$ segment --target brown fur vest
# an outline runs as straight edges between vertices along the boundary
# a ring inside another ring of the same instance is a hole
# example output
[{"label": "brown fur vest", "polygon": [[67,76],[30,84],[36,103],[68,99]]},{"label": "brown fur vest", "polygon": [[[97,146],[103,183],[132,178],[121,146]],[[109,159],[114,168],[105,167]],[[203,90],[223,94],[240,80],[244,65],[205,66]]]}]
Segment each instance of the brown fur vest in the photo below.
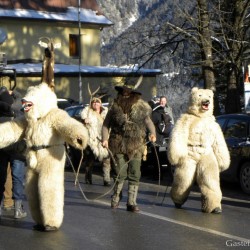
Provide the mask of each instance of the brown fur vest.
[{"label": "brown fur vest", "polygon": [[144,101],[140,99],[133,105],[129,114],[124,114],[120,106],[119,107],[115,101],[110,110],[111,114],[111,119],[110,123],[112,128],[110,133],[109,142],[109,147],[113,154],[119,154],[117,153],[126,154],[130,158],[137,154],[141,155],[143,153],[146,134],[145,118],[151,114],[151,109],[149,105]]}]

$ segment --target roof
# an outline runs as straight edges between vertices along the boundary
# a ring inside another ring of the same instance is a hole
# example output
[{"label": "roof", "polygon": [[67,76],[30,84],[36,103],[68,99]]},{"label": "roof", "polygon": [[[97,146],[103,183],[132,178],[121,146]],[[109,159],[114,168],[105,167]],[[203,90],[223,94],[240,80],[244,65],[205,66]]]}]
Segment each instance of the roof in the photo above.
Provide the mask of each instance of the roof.
[{"label": "roof", "polygon": [[[161,69],[148,69],[140,68],[136,65],[132,65],[120,67],[112,66],[89,66],[81,65],[80,69],[82,75],[87,76],[132,76],[144,75],[145,76],[153,76],[161,74]],[[42,63],[18,63],[16,64],[10,64],[5,67],[0,73],[6,75],[13,74],[13,68],[17,76],[41,76],[42,72]],[[79,65],[55,64],[54,68],[54,72],[55,76],[75,76],[79,74]]]},{"label": "roof", "polygon": [[[78,22],[78,0],[68,0],[70,1],[62,0],[56,0],[48,1],[34,0],[26,1],[28,0],[19,0],[15,1],[7,0],[0,0],[0,17],[7,19],[12,19],[39,20],[53,21],[72,22]],[[80,15],[80,19],[82,23],[91,23],[103,25],[112,25],[113,23],[103,15],[98,6],[96,0],[82,0],[81,3]]]},{"label": "roof", "polygon": [[[78,7],[78,0],[52,0],[48,1],[36,0],[14,0],[16,1],[10,0],[1,0],[0,3],[0,8],[3,9],[14,9],[33,10],[37,11],[58,12],[64,12],[69,7]],[[95,11],[99,14],[102,15],[102,14],[96,1],[97,0],[83,0],[81,1],[80,2],[80,7],[84,9],[89,9]]]}]

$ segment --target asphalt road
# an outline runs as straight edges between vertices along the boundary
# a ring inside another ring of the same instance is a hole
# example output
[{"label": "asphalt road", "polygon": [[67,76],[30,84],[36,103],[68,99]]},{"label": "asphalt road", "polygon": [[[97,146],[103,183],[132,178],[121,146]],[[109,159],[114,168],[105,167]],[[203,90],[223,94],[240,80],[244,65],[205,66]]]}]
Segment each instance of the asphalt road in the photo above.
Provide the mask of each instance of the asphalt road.
[{"label": "asphalt road", "polygon": [[30,215],[26,200],[24,205],[28,212],[28,216],[21,220],[14,220],[12,212],[4,212],[0,221],[0,250],[7,250],[17,249],[24,250],[70,250],[86,249],[91,250],[127,250],[182,249],[189,250],[226,249],[230,248],[239,249],[250,249],[250,196],[243,194],[237,185],[223,184],[223,211],[221,215],[205,214],[200,211],[200,194],[197,187],[194,188],[182,209],[176,209],[169,196],[171,178],[165,176],[160,186],[156,180],[152,181],[148,175],[143,176],[139,190],[138,203],[141,210],[139,213],[126,212],[127,185],[124,186],[123,198],[120,208],[116,210],[110,209],[110,199],[112,192],[109,187],[104,187],[99,172],[93,176],[93,185],[84,184],[84,176],[81,172],[79,176],[81,191],[78,186],[74,185],[75,175],[71,172],[65,172],[65,193],[64,222],[59,231],[46,233],[32,230],[34,223]]}]

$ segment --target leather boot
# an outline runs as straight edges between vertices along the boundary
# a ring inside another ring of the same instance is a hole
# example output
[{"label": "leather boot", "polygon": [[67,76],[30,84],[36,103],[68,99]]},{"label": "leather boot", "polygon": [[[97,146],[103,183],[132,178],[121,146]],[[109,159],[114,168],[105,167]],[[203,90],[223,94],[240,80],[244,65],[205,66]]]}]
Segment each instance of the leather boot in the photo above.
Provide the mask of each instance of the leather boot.
[{"label": "leather boot", "polygon": [[111,208],[116,209],[114,208],[118,208],[120,200],[122,199],[122,190],[124,182],[119,183],[117,182],[114,188],[114,193],[111,200]]},{"label": "leather boot", "polygon": [[138,206],[137,205],[136,201],[138,192],[138,186],[136,185],[129,185],[128,193],[127,210],[128,211],[134,212],[138,212],[140,211]]},{"label": "leather boot", "polygon": [[23,208],[22,201],[23,200],[16,200],[14,201],[15,209],[14,214],[14,218],[17,219],[23,218],[27,216],[27,214]]}]

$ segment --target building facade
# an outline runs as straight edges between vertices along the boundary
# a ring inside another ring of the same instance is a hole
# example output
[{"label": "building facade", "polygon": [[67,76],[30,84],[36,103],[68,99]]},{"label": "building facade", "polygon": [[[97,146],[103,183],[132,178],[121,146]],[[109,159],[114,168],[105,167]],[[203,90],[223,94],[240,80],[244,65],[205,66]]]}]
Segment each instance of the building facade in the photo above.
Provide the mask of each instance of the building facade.
[{"label": "building facade", "polygon": [[156,82],[156,75],[160,74],[160,70],[138,69],[134,66],[121,68],[113,67],[105,67],[100,65],[101,60],[100,56],[101,32],[104,28],[111,26],[112,22],[105,17],[100,10],[95,0],[81,0],[81,6],[77,5],[78,1],[72,1],[58,0],[50,1],[46,4],[42,1],[36,0],[26,1],[22,0],[16,1],[0,0],[0,16],[1,20],[0,29],[7,34],[7,38],[0,46],[0,51],[7,61],[7,65],[0,69],[0,85],[6,85],[10,88],[17,88],[21,93],[25,93],[28,86],[41,83],[42,65],[46,43],[51,41],[55,47],[54,51],[55,57],[54,75],[55,79],[55,91],[58,96],[66,98],[70,98],[85,102],[89,102],[89,97],[88,88],[95,90],[100,87],[100,91],[108,91],[107,95],[112,95],[113,85],[120,84],[127,78],[131,78],[135,81],[140,75],[144,75],[143,82],[140,87],[145,99],[149,99],[154,95]]}]

